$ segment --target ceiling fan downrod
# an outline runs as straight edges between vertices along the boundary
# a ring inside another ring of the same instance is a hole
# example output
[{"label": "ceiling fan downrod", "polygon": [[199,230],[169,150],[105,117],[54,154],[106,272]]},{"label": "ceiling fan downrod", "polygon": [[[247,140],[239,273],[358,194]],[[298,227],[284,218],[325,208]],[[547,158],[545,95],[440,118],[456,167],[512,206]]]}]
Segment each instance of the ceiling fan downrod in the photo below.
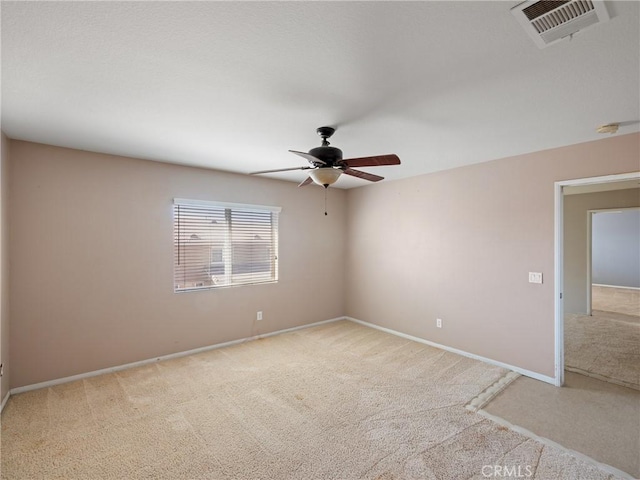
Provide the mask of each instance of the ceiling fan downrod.
[{"label": "ceiling fan downrod", "polygon": [[330,144],[327,139],[331,137],[335,132],[335,128],[327,126],[317,128],[317,130],[318,135],[322,138],[322,146],[329,146]]}]

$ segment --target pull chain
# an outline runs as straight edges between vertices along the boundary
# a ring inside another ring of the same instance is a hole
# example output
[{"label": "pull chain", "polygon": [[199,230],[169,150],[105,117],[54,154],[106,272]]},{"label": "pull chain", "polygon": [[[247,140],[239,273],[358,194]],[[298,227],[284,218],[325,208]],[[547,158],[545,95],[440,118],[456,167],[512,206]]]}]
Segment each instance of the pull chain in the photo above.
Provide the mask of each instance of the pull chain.
[{"label": "pull chain", "polygon": [[324,212],[325,216],[327,216],[328,215],[327,210],[327,191],[328,189],[326,185],[324,191],[325,214]]}]

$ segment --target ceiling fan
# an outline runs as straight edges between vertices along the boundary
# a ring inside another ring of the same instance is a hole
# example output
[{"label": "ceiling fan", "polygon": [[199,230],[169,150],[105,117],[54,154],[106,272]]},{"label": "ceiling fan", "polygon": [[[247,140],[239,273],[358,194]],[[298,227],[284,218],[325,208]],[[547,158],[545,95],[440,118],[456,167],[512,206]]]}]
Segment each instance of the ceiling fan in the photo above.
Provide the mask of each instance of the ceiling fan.
[{"label": "ceiling fan", "polygon": [[306,159],[311,166],[296,167],[252,172],[251,175],[298,170],[308,170],[309,177],[298,185],[300,187],[305,186],[313,182],[326,188],[337,181],[342,173],[373,182],[382,181],[384,177],[357,170],[351,167],[368,167],[388,165],[397,165],[401,163],[399,157],[394,154],[345,159],[340,149],[330,146],[328,139],[336,132],[334,127],[325,126],[317,128],[317,133],[322,139],[322,146],[311,149],[308,153],[291,150],[289,151]]}]

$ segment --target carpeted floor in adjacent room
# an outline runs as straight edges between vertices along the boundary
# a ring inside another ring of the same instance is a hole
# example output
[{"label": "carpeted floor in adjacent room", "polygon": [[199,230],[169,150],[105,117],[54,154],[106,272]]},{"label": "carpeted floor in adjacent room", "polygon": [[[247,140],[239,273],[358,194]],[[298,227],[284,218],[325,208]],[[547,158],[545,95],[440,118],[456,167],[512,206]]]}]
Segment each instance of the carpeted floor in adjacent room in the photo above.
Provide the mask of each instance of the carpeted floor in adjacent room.
[{"label": "carpeted floor in adjacent room", "polygon": [[626,315],[640,317],[640,289],[592,285],[592,309],[600,311],[620,313]]},{"label": "carpeted floor in adjacent room", "polygon": [[575,314],[565,314],[565,366],[567,370],[638,390],[640,390],[640,317],[610,312],[594,311],[592,316]]},{"label": "carpeted floor in adjacent room", "polygon": [[2,414],[2,479],[173,479],[439,479],[481,479],[496,466],[519,467],[536,479],[611,479],[615,477],[584,460],[500,426],[464,408],[467,403],[507,373],[503,369],[400,338],[346,321],[341,321],[247,343],[13,396]]}]

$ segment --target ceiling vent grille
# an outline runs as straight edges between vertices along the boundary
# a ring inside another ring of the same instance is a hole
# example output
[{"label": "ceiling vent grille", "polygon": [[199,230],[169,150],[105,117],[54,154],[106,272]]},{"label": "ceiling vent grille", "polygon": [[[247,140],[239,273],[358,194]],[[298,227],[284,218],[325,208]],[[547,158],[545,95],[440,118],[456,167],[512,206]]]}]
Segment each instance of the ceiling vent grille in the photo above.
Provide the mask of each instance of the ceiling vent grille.
[{"label": "ceiling vent grille", "polygon": [[542,0],[540,1],[526,1],[511,9],[514,16],[532,38],[539,48],[544,48],[560,40],[592,25],[609,20],[609,16],[604,1],[592,0]]}]

